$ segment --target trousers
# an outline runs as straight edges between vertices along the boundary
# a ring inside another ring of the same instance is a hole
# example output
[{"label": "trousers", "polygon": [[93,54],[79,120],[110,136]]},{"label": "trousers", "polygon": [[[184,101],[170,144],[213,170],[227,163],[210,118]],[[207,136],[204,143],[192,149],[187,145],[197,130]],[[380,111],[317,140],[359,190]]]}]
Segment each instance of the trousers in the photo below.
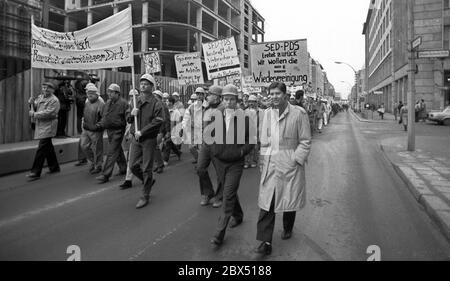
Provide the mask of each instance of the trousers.
[{"label": "trousers", "polygon": [[[276,215],[274,211],[275,193],[274,194],[271,203],[270,210],[268,211],[261,209],[260,212],[257,224],[257,235],[256,239],[263,242],[267,242],[271,243],[275,224],[275,217]],[[292,231],[295,222],[296,212],[283,212],[283,226],[285,231]]]},{"label": "trousers", "polygon": [[142,193],[145,198],[149,198],[152,186],[153,176],[152,172],[156,146],[156,138],[150,138],[139,142],[133,139],[130,147],[130,160],[129,162],[130,168],[133,174],[144,183]]},{"label": "trousers", "polygon": [[93,167],[98,168],[102,168],[103,158],[103,132],[98,132],[83,130],[81,137],[81,146],[87,158],[91,163]]},{"label": "trousers", "polygon": [[[198,156],[197,171],[199,178],[200,188],[201,194],[209,197],[210,198],[214,197],[218,200],[222,200],[223,196],[223,183],[217,169],[217,159],[212,156],[211,146],[203,144],[205,145],[201,145]],[[213,187],[209,174],[208,169],[211,162],[212,162],[216,170],[217,178],[217,189],[215,193]]]},{"label": "trousers", "polygon": [[50,171],[55,171],[60,169],[52,141],[52,138],[47,138],[39,140],[38,148],[36,152],[31,172],[37,175],[40,175],[45,161],[46,159]]},{"label": "trousers", "polygon": [[225,234],[227,226],[232,216],[237,221],[243,221],[243,211],[239,201],[238,192],[239,185],[243,170],[244,160],[232,163],[226,163],[219,160],[216,160],[217,169],[219,177],[223,183],[223,196],[222,213],[219,218],[216,231],[216,237],[222,240]]},{"label": "trousers", "polygon": [[115,163],[117,162],[120,172],[125,172],[127,168],[127,162],[123,150],[122,146],[122,142],[124,135],[124,130],[119,129],[117,130],[107,130],[108,142],[108,147],[106,155],[107,155],[103,168],[103,175],[108,178],[112,175]]}]

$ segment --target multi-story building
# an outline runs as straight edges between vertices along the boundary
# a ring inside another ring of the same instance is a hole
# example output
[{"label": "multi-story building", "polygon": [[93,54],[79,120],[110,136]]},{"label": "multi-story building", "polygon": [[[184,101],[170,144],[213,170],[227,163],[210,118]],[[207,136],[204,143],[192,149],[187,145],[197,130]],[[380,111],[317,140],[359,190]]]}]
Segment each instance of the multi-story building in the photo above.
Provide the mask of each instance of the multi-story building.
[{"label": "multi-story building", "polygon": [[[249,53],[249,44],[264,41],[264,18],[254,9],[249,0],[106,0],[14,0],[10,1],[0,0],[2,11],[10,11],[10,18],[2,20],[2,33],[9,34],[8,22],[16,20],[13,15],[20,15],[21,19],[15,21],[26,22],[26,26],[17,27],[18,33],[22,32],[23,50],[30,50],[29,19],[31,12],[37,13],[36,24],[60,32],[77,30],[87,27],[128,7],[132,6],[134,51],[135,57],[135,69],[137,73],[145,71],[141,61],[141,55],[150,52],[159,52],[162,66],[161,76],[176,77],[175,63],[173,57],[175,53],[201,51],[201,43],[234,36],[239,52],[240,59],[244,73],[249,73],[250,66]],[[16,4],[25,7],[25,12],[19,13],[11,7]],[[18,56],[27,61],[29,55],[24,52]],[[122,68],[118,71],[130,71],[130,68]]]},{"label": "multi-story building", "polygon": [[[368,93],[368,102],[377,104],[384,103],[388,110],[392,110],[394,103],[407,100],[408,87],[409,49],[410,44],[408,40],[409,26],[407,10],[409,2],[413,5],[414,15],[414,33],[412,38],[422,37],[422,44],[418,47],[418,51],[448,51],[450,47],[450,5],[448,0],[370,0],[370,5],[363,31],[366,44],[365,52],[366,56],[366,64],[365,77],[366,85],[364,90]],[[450,103],[450,58],[446,57],[439,58],[422,58],[416,59],[417,69],[415,77],[415,85],[416,95],[415,100],[424,99],[427,105],[427,109],[441,109]]]}]

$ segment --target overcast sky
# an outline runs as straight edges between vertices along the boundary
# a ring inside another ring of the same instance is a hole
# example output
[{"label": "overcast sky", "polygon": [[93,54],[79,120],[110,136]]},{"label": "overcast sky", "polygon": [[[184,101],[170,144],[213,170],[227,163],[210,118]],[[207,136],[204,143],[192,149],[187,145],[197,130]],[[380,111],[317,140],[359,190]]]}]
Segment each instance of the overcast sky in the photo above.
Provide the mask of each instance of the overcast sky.
[{"label": "overcast sky", "polygon": [[[274,41],[306,38],[308,42],[308,50],[313,58],[319,61],[327,73],[328,78],[335,87],[337,92],[341,92],[343,97],[347,96],[350,90],[349,83],[354,85],[354,73],[348,66],[335,64],[334,61],[343,61],[351,65],[357,70],[362,69],[364,62],[364,37],[362,33],[364,23],[366,18],[370,0],[251,0],[252,4],[265,19],[265,41]],[[347,81],[348,83],[343,83],[339,81]]]}]

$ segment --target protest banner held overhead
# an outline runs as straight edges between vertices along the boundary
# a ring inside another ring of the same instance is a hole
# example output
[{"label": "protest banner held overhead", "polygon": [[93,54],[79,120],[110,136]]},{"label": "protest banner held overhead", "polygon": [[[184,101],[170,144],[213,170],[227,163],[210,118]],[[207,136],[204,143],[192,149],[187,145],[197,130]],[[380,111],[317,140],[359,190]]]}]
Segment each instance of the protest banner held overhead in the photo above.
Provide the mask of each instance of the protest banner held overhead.
[{"label": "protest banner held overhead", "polygon": [[134,65],[133,56],[133,47],[132,28],[131,7],[120,12],[97,23],[78,31],[68,32],[58,32],[32,25],[31,56],[31,67],[36,68],[67,69],[90,69],[109,68],[129,66]]},{"label": "protest banner held overhead", "polygon": [[252,74],[254,81],[253,86],[266,86],[273,82],[282,82],[288,85],[302,85],[309,82],[309,58],[307,48],[307,42],[306,38],[301,40],[297,40],[259,43],[250,45],[251,63]]},{"label": "protest banner held overhead", "polygon": [[220,78],[232,75],[241,75],[241,69],[238,54],[234,37],[230,37],[225,39],[206,43],[202,43],[208,77],[209,80]]},{"label": "protest banner held overhead", "polygon": [[261,87],[256,87],[252,86],[254,83],[253,76],[249,75],[251,76],[246,76],[242,77],[242,89],[243,93],[248,94],[255,93],[259,93],[262,91]]},{"label": "protest banner held overhead", "polygon": [[178,54],[174,56],[175,60],[176,67],[178,80],[180,85],[188,85],[203,84],[204,82],[201,61],[201,57],[200,52],[196,52],[192,53],[188,53]]},{"label": "protest banner held overhead", "polygon": [[152,74],[156,73],[161,72],[161,66],[160,57],[158,52],[152,52],[154,53],[145,54],[143,57],[143,62],[145,66],[145,72],[148,74]]}]

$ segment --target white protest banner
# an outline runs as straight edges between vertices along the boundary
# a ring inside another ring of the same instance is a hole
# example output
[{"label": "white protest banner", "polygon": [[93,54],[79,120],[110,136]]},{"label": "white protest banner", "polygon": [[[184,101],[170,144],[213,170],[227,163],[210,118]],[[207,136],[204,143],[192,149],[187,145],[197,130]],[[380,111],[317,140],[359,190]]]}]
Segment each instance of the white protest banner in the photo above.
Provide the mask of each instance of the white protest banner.
[{"label": "white protest banner", "polygon": [[273,82],[282,82],[288,85],[302,85],[309,82],[309,58],[307,48],[307,42],[306,38],[301,40],[297,40],[259,43],[250,45],[252,72],[254,82],[253,86],[267,86]]},{"label": "white protest banner", "polygon": [[153,74],[161,71],[161,66],[159,53],[157,52],[153,52],[155,53],[146,54],[143,56],[143,60],[145,67],[146,74]]},{"label": "white protest banner", "polygon": [[241,69],[239,59],[235,42],[234,37],[230,37],[225,39],[206,43],[202,43],[208,77],[209,80],[220,78],[232,75],[241,75]]},{"label": "white protest banner", "polygon": [[121,67],[134,65],[133,56],[133,47],[132,28],[131,7],[120,12],[82,30],[62,33],[38,27],[32,24],[31,59],[31,64],[33,68],[69,69],[92,69]]},{"label": "white protest banner", "polygon": [[201,56],[199,51],[194,53],[186,53],[174,55],[177,73],[178,80],[180,85],[187,85],[204,84],[203,74],[202,70],[201,61]]}]

